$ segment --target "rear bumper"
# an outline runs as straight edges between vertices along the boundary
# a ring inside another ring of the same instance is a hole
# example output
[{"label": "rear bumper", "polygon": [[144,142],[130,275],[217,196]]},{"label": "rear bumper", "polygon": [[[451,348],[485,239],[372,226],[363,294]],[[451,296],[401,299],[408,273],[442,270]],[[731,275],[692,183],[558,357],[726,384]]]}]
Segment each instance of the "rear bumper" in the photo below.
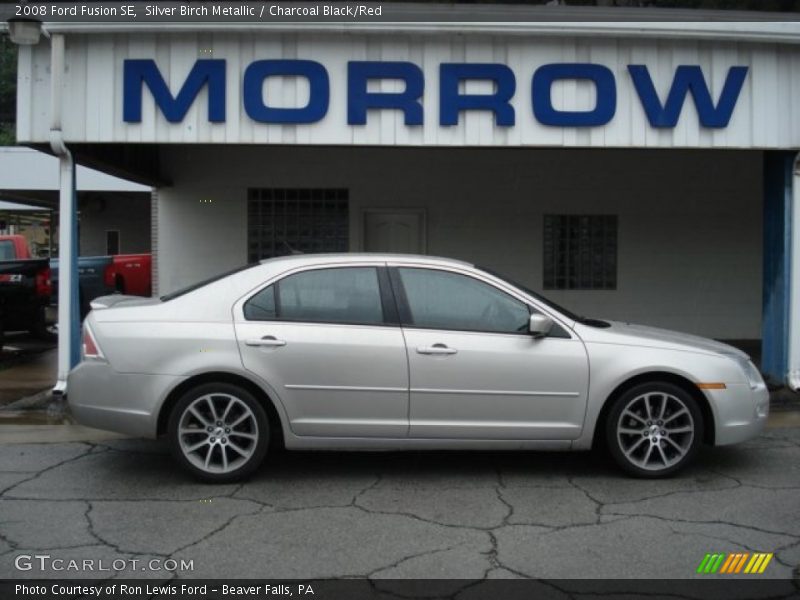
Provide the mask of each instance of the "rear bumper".
[{"label": "rear bumper", "polygon": [[715,445],[721,446],[738,443],[758,436],[765,427],[769,412],[769,394],[766,386],[762,384],[754,390],[747,384],[729,384],[726,389],[712,392],[711,398],[715,414]]},{"label": "rear bumper", "polygon": [[117,432],[138,437],[154,438],[157,434],[158,413],[168,393],[185,378],[165,375],[133,374],[118,373],[107,363],[99,361],[83,361],[69,373],[67,385],[67,402],[74,417],[78,423],[90,427]]}]

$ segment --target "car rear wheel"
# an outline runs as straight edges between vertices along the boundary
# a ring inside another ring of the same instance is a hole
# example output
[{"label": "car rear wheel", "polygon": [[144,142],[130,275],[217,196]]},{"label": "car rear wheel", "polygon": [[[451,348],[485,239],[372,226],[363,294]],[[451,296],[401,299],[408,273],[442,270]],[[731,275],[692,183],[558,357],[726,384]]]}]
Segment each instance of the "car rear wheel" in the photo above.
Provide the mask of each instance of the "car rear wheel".
[{"label": "car rear wheel", "polygon": [[696,400],[682,388],[668,382],[653,382],[638,385],[625,392],[615,400],[606,422],[606,442],[615,461],[628,473],[642,478],[655,478],[669,475],[683,468],[693,459],[702,443],[703,417]]},{"label": "car rear wheel", "polygon": [[172,453],[180,463],[200,479],[212,482],[226,482],[238,480],[250,474],[259,466],[267,452],[269,441],[268,417],[263,407],[255,397],[246,390],[235,385],[219,383],[201,385],[184,394],[176,404],[170,416],[168,428]]}]

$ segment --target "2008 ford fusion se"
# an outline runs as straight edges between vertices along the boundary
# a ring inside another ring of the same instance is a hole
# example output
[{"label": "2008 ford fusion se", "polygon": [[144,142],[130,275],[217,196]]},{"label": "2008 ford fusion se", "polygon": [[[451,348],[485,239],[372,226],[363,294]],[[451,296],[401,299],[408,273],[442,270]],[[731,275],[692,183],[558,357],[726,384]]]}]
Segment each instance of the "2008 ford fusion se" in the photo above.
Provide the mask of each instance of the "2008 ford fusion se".
[{"label": "2008 ford fusion se", "polygon": [[411,255],[329,254],[274,258],[156,300],[117,295],[97,299],[83,327],[83,360],[68,376],[68,401],[75,418],[85,425],[150,438],[167,436],[177,461],[202,480],[231,481],[252,473],[276,444],[291,449],[480,449],[577,450],[605,447],[624,471],[642,478],[669,475],[688,465],[702,444],[726,445],[752,438],[762,430],[768,414],[768,391],[758,371],[743,352],[716,341],[648,327],[583,318],[498,275],[460,261]]}]

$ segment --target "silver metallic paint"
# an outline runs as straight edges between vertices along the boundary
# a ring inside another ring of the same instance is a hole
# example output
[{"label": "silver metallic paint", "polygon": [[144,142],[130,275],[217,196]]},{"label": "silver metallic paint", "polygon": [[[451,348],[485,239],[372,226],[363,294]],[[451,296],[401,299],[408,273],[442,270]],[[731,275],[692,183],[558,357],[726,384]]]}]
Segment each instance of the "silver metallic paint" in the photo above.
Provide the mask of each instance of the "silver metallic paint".
[{"label": "silver metallic paint", "polygon": [[[288,448],[387,449],[415,448],[580,449],[590,448],[600,410],[613,391],[637,374],[666,373],[695,382],[723,382],[727,389],[702,391],[714,420],[715,444],[736,443],[759,434],[768,414],[768,393],[762,382],[753,389],[733,356],[744,356],[737,349],[704,338],[620,323],[604,330],[575,322],[505,282],[460,261],[416,256],[350,254],[344,255],[293,256],[270,260],[171,301],[114,296],[97,299],[86,322],[108,360],[84,360],[69,375],[68,400],[79,423],[145,437],[155,437],[159,413],[170,393],[190,377],[218,372],[244,379],[262,389],[274,402]],[[254,292],[295,271],[322,267],[388,264],[444,269],[469,275],[498,287],[555,320],[571,337],[535,339],[529,336],[428,330],[383,326],[364,326],[245,321],[241,306]],[[454,355],[418,355],[415,349],[439,343],[458,350]],[[286,346],[248,346],[246,342],[269,335],[286,342]]]}]

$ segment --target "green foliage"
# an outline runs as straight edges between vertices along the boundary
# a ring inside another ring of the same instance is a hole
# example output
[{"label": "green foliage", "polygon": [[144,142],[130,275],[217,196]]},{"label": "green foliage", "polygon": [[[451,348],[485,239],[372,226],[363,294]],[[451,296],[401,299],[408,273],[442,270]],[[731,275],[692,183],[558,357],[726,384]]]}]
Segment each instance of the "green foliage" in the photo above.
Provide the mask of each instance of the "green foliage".
[{"label": "green foliage", "polygon": [[15,144],[16,104],[17,58],[17,46],[11,42],[7,35],[0,35],[0,145],[11,145]]}]

